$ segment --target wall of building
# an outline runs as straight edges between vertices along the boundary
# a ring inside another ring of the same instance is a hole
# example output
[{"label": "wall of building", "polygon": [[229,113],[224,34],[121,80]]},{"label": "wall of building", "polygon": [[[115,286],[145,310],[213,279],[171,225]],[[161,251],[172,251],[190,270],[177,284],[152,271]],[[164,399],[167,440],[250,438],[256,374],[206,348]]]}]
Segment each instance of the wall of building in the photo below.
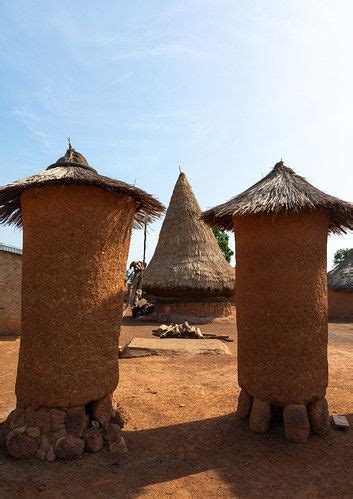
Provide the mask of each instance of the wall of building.
[{"label": "wall of building", "polygon": [[329,316],[329,320],[335,320],[340,321],[353,322],[353,292],[346,291],[342,291],[328,290]]},{"label": "wall of building", "polygon": [[22,262],[22,255],[0,250],[0,335],[16,334],[20,334],[21,326],[21,284]]}]

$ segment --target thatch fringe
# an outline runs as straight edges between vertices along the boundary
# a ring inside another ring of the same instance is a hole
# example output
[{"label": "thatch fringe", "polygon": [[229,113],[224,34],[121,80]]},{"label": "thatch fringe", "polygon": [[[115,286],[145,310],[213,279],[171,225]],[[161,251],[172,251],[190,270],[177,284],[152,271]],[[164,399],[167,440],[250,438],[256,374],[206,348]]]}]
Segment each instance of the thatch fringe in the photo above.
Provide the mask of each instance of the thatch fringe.
[{"label": "thatch fringe", "polygon": [[305,179],[295,173],[292,169],[285,166],[282,161],[277,163],[269,174],[251,187],[227,202],[205,211],[202,218],[208,225],[234,231],[233,220],[235,216],[242,216],[251,214],[289,212],[298,212],[304,210],[327,210],[330,220],[329,230],[333,233],[345,233],[346,229],[353,230],[353,204],[341,200],[335,197],[326,194],[313,186]]},{"label": "thatch fringe", "polygon": [[0,188],[0,223],[5,224],[11,224],[20,227],[22,226],[22,218],[20,202],[21,194],[27,189],[39,188],[50,185],[60,185],[79,184],[96,186],[106,190],[114,191],[122,193],[132,197],[136,204],[136,213],[134,223],[134,227],[140,227],[158,218],[164,210],[163,205],[157,200],[149,194],[138,188],[117,180],[114,180],[98,174],[93,168],[89,166],[85,158],[70,146],[66,152],[65,156],[61,158],[55,163],[39,174],[16,181]]},{"label": "thatch fringe", "polygon": [[156,297],[176,299],[182,297],[193,299],[217,296],[223,297],[233,295],[235,285],[235,271],[226,261],[210,228],[200,220],[201,211],[185,174],[181,172],[175,186],[160,233],[158,243],[154,254],[144,274],[143,286],[147,292]]},{"label": "thatch fringe", "polygon": [[344,260],[334,267],[334,269],[329,272],[327,276],[328,280],[328,288],[332,290],[339,291],[349,291],[353,292],[353,249],[350,249],[347,255]]}]

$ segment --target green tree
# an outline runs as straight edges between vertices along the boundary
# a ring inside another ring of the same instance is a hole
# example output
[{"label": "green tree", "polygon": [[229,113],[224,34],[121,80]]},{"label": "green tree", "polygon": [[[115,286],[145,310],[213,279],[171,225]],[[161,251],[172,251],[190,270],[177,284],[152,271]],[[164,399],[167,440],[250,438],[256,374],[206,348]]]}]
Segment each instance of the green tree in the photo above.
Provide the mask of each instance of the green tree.
[{"label": "green tree", "polygon": [[234,253],[230,247],[229,246],[229,236],[226,231],[214,228],[213,227],[213,232],[217,240],[219,246],[227,262],[230,263],[231,259],[231,258]]},{"label": "green tree", "polygon": [[347,256],[350,249],[348,248],[344,248],[337,250],[334,255],[334,264],[336,265],[342,262],[346,257]]}]

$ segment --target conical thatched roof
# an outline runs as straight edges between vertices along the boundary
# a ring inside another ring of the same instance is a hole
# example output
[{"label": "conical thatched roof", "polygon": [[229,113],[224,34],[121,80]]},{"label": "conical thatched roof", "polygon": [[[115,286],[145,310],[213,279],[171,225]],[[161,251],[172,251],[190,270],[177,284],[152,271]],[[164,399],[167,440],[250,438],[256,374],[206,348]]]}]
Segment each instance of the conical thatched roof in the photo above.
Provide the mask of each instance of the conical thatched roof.
[{"label": "conical thatched roof", "polygon": [[144,289],[152,295],[160,297],[176,297],[192,299],[201,296],[207,298],[228,296],[234,293],[235,279],[235,271],[226,261],[219,247],[212,230],[200,219],[201,211],[185,174],[181,172],[175,186],[160,233],[158,243],[154,254],[144,274]]},{"label": "conical thatched roof", "polygon": [[136,203],[135,227],[143,225],[145,221],[150,221],[156,219],[164,210],[163,205],[149,194],[135,187],[120,181],[111,179],[98,174],[96,170],[89,166],[85,158],[70,146],[63,157],[59,158],[57,162],[49,166],[45,171],[27,178],[21,179],[0,188],[0,223],[5,224],[13,224],[17,226],[22,226],[22,219],[20,201],[20,197],[23,192],[30,188],[38,188],[49,185],[57,185],[78,184],[98,186],[103,189],[120,192],[132,197]]},{"label": "conical thatched roof", "polygon": [[350,249],[347,255],[342,262],[338,264],[335,268],[328,273],[328,288],[333,290],[340,291],[353,291],[353,249]]},{"label": "conical thatched roof", "polygon": [[337,198],[326,194],[313,186],[302,177],[298,175],[291,169],[285,166],[282,161],[277,163],[268,175],[248,189],[225,203],[217,206],[205,212],[203,218],[209,225],[233,230],[233,217],[261,213],[298,212],[304,210],[326,210],[330,218],[330,231],[334,233],[345,232],[345,229],[353,230],[353,205]]}]

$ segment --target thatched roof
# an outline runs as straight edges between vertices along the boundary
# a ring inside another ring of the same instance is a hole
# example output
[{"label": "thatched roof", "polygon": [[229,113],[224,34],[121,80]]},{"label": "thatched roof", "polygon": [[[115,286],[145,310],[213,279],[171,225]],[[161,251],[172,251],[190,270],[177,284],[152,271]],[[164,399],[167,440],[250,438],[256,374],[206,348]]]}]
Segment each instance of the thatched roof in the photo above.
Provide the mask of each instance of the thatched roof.
[{"label": "thatched roof", "polygon": [[328,273],[328,288],[332,290],[343,291],[353,291],[353,249],[350,249],[347,255],[342,262],[338,264],[335,268]]},{"label": "thatched roof", "polygon": [[341,200],[335,197],[326,194],[313,186],[302,177],[296,174],[292,169],[285,166],[282,161],[277,163],[269,174],[251,187],[227,202],[210,209],[203,214],[203,220],[212,226],[233,230],[233,217],[254,214],[288,212],[298,212],[304,210],[326,210],[330,218],[330,231],[334,233],[346,232],[345,228],[353,231],[353,204]]},{"label": "thatched roof", "polygon": [[136,203],[136,212],[134,226],[140,226],[159,217],[164,210],[163,205],[149,194],[135,187],[120,181],[109,178],[98,174],[96,170],[89,166],[85,158],[70,146],[63,157],[59,158],[57,162],[49,166],[45,171],[27,178],[21,179],[0,188],[0,223],[5,224],[12,224],[18,226],[22,226],[22,219],[20,201],[20,197],[23,192],[28,189],[39,188],[43,186],[55,185],[79,184],[96,186],[103,189],[123,193],[133,198]]},{"label": "thatched roof", "polygon": [[144,274],[143,286],[146,291],[153,295],[160,297],[166,297],[170,296],[195,298],[200,295],[204,297],[225,297],[234,293],[235,279],[235,271],[226,261],[219,247],[212,230],[200,219],[201,211],[185,174],[181,173],[176,183],[171,199],[160,233],[158,243],[154,254]]}]

